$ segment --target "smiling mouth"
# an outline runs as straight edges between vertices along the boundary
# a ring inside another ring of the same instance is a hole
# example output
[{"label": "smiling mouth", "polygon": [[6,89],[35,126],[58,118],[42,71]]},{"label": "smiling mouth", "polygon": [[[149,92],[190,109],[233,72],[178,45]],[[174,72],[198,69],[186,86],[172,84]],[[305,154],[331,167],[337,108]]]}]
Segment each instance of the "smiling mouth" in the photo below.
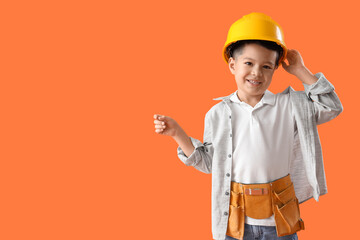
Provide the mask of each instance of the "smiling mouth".
[{"label": "smiling mouth", "polygon": [[256,81],[245,79],[253,85],[260,85],[261,83],[262,82]]}]

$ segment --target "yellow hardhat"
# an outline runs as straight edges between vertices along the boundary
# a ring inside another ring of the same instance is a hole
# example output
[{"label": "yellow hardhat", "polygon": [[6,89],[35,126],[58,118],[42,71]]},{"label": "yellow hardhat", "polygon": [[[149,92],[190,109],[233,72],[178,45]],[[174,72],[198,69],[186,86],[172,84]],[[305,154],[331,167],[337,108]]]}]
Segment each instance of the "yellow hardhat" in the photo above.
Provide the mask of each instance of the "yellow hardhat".
[{"label": "yellow hardhat", "polygon": [[226,62],[228,63],[229,56],[227,56],[226,49],[229,45],[237,41],[242,40],[265,40],[275,42],[283,48],[283,56],[279,60],[280,64],[285,58],[287,53],[287,49],[284,40],[283,32],[279,24],[278,24],[268,16],[262,13],[254,12],[244,16],[231,25],[230,30],[229,28],[227,39],[223,49],[223,56]]}]

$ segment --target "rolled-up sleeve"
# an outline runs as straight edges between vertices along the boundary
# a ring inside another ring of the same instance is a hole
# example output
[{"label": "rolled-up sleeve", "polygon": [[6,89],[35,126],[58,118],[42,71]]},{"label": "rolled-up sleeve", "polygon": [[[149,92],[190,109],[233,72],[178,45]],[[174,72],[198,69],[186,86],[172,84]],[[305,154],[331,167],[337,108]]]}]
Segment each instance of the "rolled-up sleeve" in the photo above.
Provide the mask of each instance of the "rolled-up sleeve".
[{"label": "rolled-up sleeve", "polygon": [[303,83],[305,92],[308,97],[312,100],[314,104],[315,114],[317,125],[327,122],[333,119],[339,115],[343,111],[343,107],[337,95],[334,90],[335,90],[334,86],[325,78],[324,74],[320,72],[314,75],[318,78],[317,82],[310,85]]},{"label": "rolled-up sleeve", "polygon": [[205,117],[204,138],[203,143],[197,139],[190,137],[192,143],[195,149],[192,154],[188,158],[182,150],[179,145],[177,149],[177,154],[179,158],[184,164],[188,166],[192,166],[198,170],[205,173],[212,173],[212,164],[213,152],[214,152],[212,143],[211,138],[211,122],[209,116],[209,111]]}]

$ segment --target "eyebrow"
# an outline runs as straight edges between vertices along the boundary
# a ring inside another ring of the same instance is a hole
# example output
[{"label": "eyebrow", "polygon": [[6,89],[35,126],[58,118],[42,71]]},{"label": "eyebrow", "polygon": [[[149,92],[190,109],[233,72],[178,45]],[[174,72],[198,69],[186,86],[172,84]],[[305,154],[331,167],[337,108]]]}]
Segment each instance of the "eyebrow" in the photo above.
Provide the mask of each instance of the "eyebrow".
[{"label": "eyebrow", "polygon": [[[245,56],[244,60],[247,59],[255,61],[254,60],[254,59],[246,57]],[[275,65],[275,64],[269,61],[268,61],[264,63],[268,63],[274,65]]]}]

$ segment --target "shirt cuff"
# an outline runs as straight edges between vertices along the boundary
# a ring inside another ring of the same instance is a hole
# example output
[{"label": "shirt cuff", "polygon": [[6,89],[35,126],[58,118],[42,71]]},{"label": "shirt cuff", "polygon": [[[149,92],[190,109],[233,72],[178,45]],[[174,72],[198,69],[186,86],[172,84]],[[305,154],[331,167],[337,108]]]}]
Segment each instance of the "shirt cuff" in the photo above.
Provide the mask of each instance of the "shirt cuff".
[{"label": "shirt cuff", "polygon": [[199,148],[204,146],[202,142],[194,138],[190,137],[190,139],[195,149],[189,157],[186,156],[182,149],[181,149],[179,145],[177,149],[177,154],[179,158],[184,164],[188,166],[192,166],[196,165],[199,160],[200,160],[201,156],[198,150]]},{"label": "shirt cuff", "polygon": [[303,83],[305,92],[308,97],[310,97],[310,93],[312,95],[316,95],[328,93],[332,92],[335,88],[334,87],[325,77],[323,73],[320,72],[315,74],[315,78],[316,76],[318,79],[316,82],[310,85]]}]

